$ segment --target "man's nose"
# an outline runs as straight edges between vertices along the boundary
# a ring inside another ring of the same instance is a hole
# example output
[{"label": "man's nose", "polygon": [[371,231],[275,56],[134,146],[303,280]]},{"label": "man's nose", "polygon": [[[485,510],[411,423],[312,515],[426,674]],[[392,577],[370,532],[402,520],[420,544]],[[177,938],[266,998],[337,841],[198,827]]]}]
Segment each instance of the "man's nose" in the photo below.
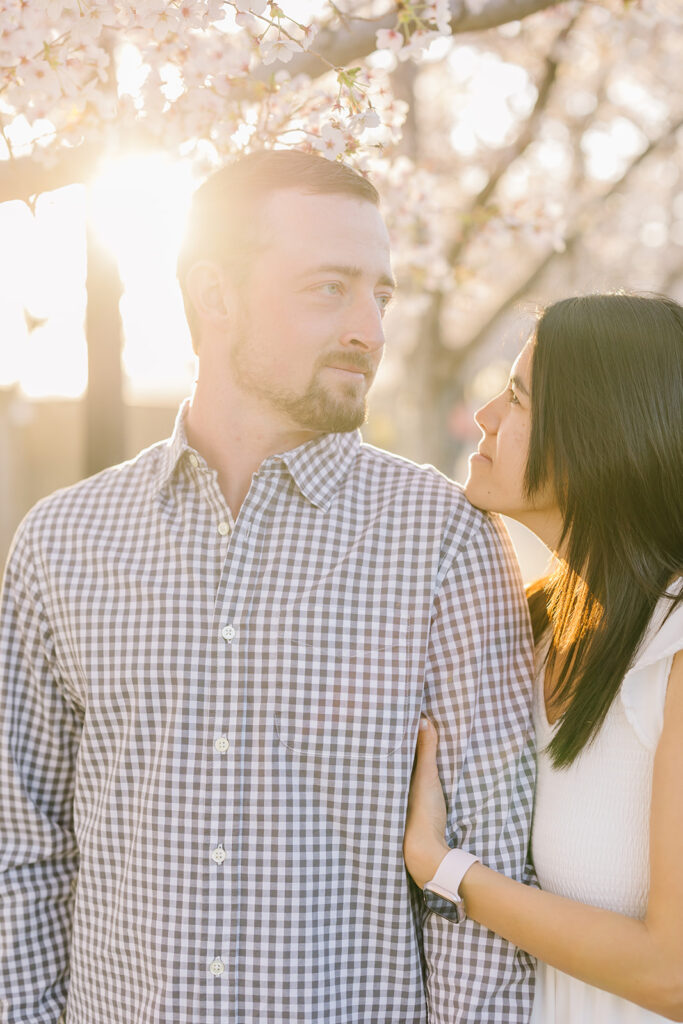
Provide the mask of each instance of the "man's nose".
[{"label": "man's nose", "polygon": [[352,348],[369,352],[375,352],[383,347],[385,341],[381,310],[374,295],[370,300],[359,301],[355,304],[349,322],[348,327],[341,340],[343,344]]}]

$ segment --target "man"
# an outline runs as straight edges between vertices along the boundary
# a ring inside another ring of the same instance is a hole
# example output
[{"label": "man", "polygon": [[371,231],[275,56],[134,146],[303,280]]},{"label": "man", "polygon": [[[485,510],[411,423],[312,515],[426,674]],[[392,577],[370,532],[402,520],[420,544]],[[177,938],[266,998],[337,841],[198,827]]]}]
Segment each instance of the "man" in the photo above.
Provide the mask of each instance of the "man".
[{"label": "man", "polygon": [[67,1001],[66,1020],[75,1024],[404,1024],[527,1021],[532,967],[526,956],[468,921],[457,926],[423,910],[405,876],[401,837],[420,710],[437,722],[450,810],[449,838],[516,878],[524,872],[532,789],[529,707],[532,647],[518,575],[499,523],[469,506],[458,487],[437,474],[363,444],[357,431],[384,347],[382,317],[393,291],[388,239],[372,185],[346,167],[298,152],[253,155],[216,174],[197,192],[178,272],[200,366],[195,395],[181,409],[172,439],[38,504],[19,529],[6,573],[2,627],[4,761],[1,786],[7,951],[3,965],[6,1023],[55,1021]]}]

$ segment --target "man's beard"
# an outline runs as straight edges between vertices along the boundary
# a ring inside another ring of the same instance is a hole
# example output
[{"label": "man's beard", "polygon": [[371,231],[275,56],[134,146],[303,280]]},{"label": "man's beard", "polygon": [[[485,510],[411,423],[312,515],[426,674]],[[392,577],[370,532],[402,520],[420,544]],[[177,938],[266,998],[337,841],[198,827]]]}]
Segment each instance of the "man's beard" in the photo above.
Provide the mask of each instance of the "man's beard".
[{"label": "man's beard", "polygon": [[243,390],[268,401],[272,407],[285,414],[300,427],[325,433],[350,432],[361,426],[367,419],[367,392],[359,393],[356,383],[341,388],[341,394],[335,395],[325,388],[320,379],[320,371],[331,362],[335,366],[370,374],[374,373],[374,367],[368,357],[360,353],[343,352],[321,358],[314,368],[310,384],[301,395],[276,386],[262,377],[249,365],[246,357],[251,345],[246,330],[241,329],[231,354],[233,371],[237,382]]},{"label": "man's beard", "polygon": [[365,393],[359,396],[355,387],[348,389],[348,397],[331,395],[322,385],[316,372],[305,392],[300,396],[282,391],[271,395],[271,401],[279,410],[288,414],[293,421],[304,428],[328,433],[353,431],[363,424],[367,417],[367,401]]}]

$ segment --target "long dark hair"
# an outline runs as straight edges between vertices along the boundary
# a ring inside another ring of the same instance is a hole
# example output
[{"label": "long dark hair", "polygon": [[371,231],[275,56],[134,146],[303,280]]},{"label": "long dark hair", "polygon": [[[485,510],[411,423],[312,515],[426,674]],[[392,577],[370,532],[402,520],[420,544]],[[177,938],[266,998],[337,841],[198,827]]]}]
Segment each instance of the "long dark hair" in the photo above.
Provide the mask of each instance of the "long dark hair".
[{"label": "long dark hair", "polygon": [[[546,667],[561,666],[551,697],[564,710],[549,749],[555,767],[568,766],[597,733],[629,667],[656,604],[683,565],[683,307],[667,297],[615,293],[570,298],[549,306],[538,320],[532,357],[531,435],[524,487],[530,497],[546,482],[554,487],[563,519],[562,557],[554,573],[530,588],[529,598],[536,637],[546,625],[553,633]],[[680,592],[671,607],[683,599]]]}]

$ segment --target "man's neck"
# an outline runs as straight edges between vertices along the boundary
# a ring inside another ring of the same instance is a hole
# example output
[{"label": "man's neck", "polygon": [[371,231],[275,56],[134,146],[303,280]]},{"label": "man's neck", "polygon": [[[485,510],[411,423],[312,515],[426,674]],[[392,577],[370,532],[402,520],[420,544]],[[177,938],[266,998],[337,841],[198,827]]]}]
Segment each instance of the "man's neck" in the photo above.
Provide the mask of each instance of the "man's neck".
[{"label": "man's neck", "polygon": [[199,378],[184,424],[188,443],[204,457],[208,465],[217,472],[219,485],[235,520],[248,493],[253,475],[265,459],[275,454],[289,451],[319,435],[315,432],[298,427],[246,396],[213,382],[208,384]]}]

